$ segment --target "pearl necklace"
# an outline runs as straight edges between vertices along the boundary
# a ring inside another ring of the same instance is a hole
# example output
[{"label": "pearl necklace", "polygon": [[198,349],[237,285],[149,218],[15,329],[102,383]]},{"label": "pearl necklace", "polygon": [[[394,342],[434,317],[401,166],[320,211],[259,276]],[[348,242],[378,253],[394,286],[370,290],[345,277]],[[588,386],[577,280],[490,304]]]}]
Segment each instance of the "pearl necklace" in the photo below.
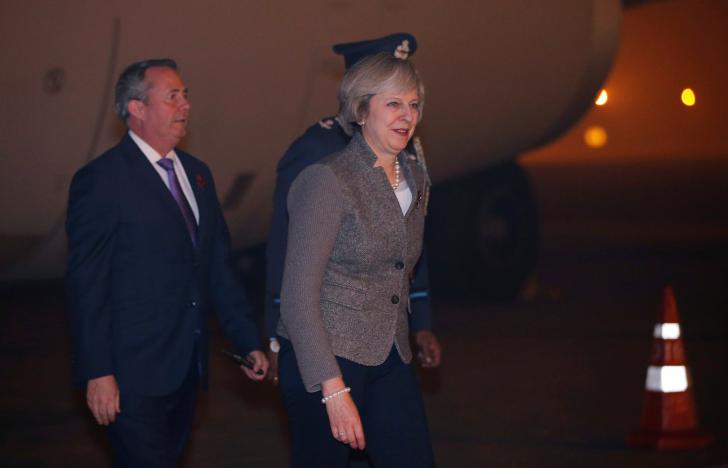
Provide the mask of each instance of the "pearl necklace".
[{"label": "pearl necklace", "polygon": [[397,157],[395,156],[394,166],[395,176],[395,181],[392,185],[392,187],[395,191],[398,189],[400,182],[400,165]]}]

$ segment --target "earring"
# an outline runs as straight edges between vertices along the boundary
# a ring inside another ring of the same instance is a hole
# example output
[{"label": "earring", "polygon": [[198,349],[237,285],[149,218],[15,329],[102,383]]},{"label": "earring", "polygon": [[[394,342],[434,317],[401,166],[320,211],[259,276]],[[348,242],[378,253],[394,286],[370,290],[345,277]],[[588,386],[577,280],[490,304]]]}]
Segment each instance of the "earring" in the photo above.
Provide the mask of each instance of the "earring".
[{"label": "earring", "polygon": [[365,121],[363,120],[359,122],[358,121],[358,125],[363,127],[365,125]]}]

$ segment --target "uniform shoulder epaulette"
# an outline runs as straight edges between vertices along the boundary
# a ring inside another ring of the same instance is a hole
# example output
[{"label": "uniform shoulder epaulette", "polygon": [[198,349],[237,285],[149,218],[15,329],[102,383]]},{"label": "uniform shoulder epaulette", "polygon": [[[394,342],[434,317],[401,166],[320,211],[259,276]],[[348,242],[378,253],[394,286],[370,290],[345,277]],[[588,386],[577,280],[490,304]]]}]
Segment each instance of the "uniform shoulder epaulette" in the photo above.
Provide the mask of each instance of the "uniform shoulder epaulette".
[{"label": "uniform shoulder epaulette", "polygon": [[333,118],[326,118],[318,121],[318,125],[322,128],[327,130],[331,130],[334,126],[336,122]]},{"label": "uniform shoulder epaulette", "polygon": [[426,184],[425,197],[425,212],[427,212],[427,208],[429,203],[429,197],[430,193],[431,181],[427,167],[424,152],[420,138],[418,136],[414,136],[412,140],[413,147],[415,151],[414,155],[410,154],[410,158],[415,160],[418,165],[420,166],[424,174]]},{"label": "uniform shoulder epaulette", "polygon": [[425,158],[424,152],[420,138],[418,136],[414,136],[412,140],[413,146],[415,151],[414,157],[414,158],[423,170],[427,176],[429,181],[429,175]]}]

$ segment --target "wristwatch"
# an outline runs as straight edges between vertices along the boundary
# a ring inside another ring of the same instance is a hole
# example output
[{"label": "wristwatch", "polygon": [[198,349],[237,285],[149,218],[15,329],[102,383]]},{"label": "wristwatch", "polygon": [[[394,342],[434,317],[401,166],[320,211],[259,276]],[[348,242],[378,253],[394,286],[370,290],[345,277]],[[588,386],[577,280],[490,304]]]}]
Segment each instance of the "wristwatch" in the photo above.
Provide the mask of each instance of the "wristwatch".
[{"label": "wristwatch", "polygon": [[280,344],[278,340],[274,337],[269,338],[269,347],[270,351],[274,353],[278,353],[280,350]]}]

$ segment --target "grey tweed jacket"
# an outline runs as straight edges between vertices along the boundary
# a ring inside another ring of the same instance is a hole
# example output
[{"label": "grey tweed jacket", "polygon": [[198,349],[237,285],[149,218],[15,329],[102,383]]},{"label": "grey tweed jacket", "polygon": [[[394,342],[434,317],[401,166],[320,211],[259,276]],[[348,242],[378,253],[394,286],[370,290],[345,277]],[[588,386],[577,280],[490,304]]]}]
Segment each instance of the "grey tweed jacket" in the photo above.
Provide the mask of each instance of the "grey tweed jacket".
[{"label": "grey tweed jacket", "polygon": [[424,171],[415,158],[402,151],[398,157],[403,175],[412,192],[412,202],[405,216],[382,168],[373,168],[377,158],[358,131],[347,147],[302,171],[292,184],[288,195],[289,235],[281,294],[281,317],[276,332],[292,341],[303,383],[309,392],[319,391],[321,382],[342,375],[334,356],[339,356],[363,365],[374,366],[384,362],[394,344],[404,362],[410,363],[412,356],[408,340],[407,299],[409,295],[409,278],[421,252],[425,213],[425,195],[429,187]]}]

